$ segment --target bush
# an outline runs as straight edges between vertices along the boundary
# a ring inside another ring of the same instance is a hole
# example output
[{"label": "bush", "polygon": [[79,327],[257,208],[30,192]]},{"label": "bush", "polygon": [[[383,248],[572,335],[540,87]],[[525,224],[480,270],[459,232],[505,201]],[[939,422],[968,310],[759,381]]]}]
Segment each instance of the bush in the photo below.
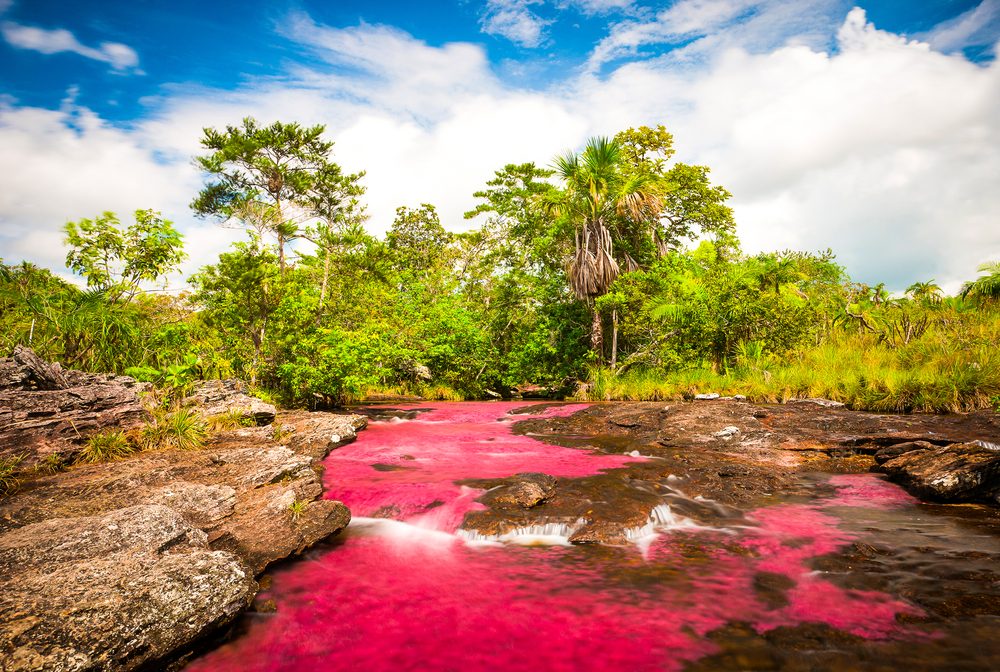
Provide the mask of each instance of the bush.
[{"label": "bush", "polygon": [[155,413],[153,419],[138,432],[138,443],[144,450],[171,449],[192,450],[202,447],[209,434],[208,424],[202,416],[192,409],[184,408],[168,413],[162,411]]},{"label": "bush", "polygon": [[77,456],[77,461],[81,462],[96,463],[119,460],[132,454],[135,450],[123,431],[113,430],[92,435]]}]

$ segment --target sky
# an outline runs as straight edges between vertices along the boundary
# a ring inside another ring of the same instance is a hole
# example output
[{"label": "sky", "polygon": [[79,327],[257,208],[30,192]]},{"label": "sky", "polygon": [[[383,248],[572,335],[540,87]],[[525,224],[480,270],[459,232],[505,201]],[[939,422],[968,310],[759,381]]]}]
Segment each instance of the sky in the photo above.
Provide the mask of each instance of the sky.
[{"label": "sky", "polygon": [[838,0],[464,0],[412,2],[290,1],[253,2],[0,0],[0,257],[9,264],[25,259],[65,274],[63,224],[113,210],[127,223],[136,208],[160,210],[184,234],[190,258],[172,282],[175,287],[245,234],[193,216],[188,206],[206,179],[193,165],[203,128],[236,124],[244,117],[325,125],[337,162],[350,172],[365,170],[370,233],[381,235],[391,224],[396,207],[434,203],[446,227],[457,232],[478,225],[462,216],[477,203],[472,195],[504,164],[532,161],[547,167],[558,153],[581,148],[587,139],[640,125],[664,124],[674,135],[678,160],[710,166],[713,181],[729,189],[744,252],[832,249],[854,280],[901,290],[913,282],[933,279],[952,293],[984,262],[1000,260],[1000,0],[872,0],[859,5]]}]

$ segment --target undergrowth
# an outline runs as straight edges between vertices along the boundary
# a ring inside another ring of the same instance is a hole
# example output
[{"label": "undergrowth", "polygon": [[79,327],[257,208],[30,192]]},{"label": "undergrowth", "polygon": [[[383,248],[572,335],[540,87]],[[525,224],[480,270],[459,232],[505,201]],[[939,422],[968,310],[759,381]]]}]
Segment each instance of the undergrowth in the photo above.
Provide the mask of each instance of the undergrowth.
[{"label": "undergrowth", "polygon": [[585,397],[591,400],[642,400],[655,401],[684,399],[700,393],[716,392],[725,395],[740,394],[757,403],[781,403],[796,397],[822,397],[842,402],[854,409],[887,412],[963,412],[997,407],[1000,394],[1000,325],[994,323],[934,330],[918,340],[897,348],[878,343],[872,336],[843,334],[823,344],[796,352],[784,358],[762,356],[759,352],[737,357],[724,372],[715,372],[706,366],[669,373],[636,370],[619,376],[606,369],[593,370]]}]

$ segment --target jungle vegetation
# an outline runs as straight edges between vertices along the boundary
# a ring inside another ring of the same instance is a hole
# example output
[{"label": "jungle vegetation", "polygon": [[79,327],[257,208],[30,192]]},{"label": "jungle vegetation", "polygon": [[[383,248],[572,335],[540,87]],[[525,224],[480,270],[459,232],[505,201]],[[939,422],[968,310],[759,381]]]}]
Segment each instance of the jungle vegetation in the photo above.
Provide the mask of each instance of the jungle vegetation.
[{"label": "jungle vegetation", "polygon": [[182,236],[161,213],[141,209],[127,225],[111,212],[66,224],[67,267],[86,282],[84,289],[27,262],[0,264],[0,352],[7,355],[17,344],[30,345],[42,356],[82,370],[118,372],[170,386],[193,377],[240,377],[288,405],[324,406],[361,400],[375,393],[414,394],[429,398],[461,399],[513,394],[531,385],[583,399],[677,399],[703,392],[741,394],[758,401],[782,401],[794,397],[827,397],[860,409],[895,411],[959,411],[997,406],[1000,389],[1000,264],[984,264],[957,296],[947,297],[932,279],[916,282],[901,296],[851,280],[831,252],[784,251],[751,255],[741,252],[727,190],[711,182],[709,168],[675,161],[672,135],[662,126],[629,129],[558,157],[548,166],[506,164],[477,192],[471,231],[456,234],[457,222],[442,223],[432,203],[402,205],[383,239],[367,233],[363,173],[346,173],[335,161],[324,127],[277,122],[267,127],[248,117],[240,125],[204,130],[198,162],[206,184],[190,205],[199,216],[246,229],[247,237],[189,278],[189,289],[176,294],[148,290],[185,260]]}]

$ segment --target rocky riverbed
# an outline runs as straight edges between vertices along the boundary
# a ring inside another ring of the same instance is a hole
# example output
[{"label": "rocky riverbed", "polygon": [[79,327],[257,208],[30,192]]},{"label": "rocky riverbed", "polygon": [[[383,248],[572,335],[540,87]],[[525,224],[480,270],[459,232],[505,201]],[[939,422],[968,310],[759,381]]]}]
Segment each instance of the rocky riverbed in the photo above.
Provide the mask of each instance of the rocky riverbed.
[{"label": "rocky riverbed", "polygon": [[0,457],[20,457],[22,485],[16,492],[0,499],[0,658],[3,670],[130,670],[176,660],[201,639],[227,624],[250,604],[258,590],[257,578],[269,564],[298,553],[346,527],[351,513],[339,502],[322,499],[321,461],[331,449],[353,440],[367,422],[362,416],[284,412],[244,394],[238,384],[211,382],[196,389],[191,399],[208,413],[236,410],[248,420],[267,424],[217,432],[202,449],[141,452],[117,462],[74,466],[48,475],[41,468],[57,455],[59,462],[70,462],[89,436],[99,430],[137,427],[147,417],[140,394],[146,387],[130,379],[69,372],[37,360],[29,351],[19,351],[12,360],[0,360]]},{"label": "rocky riverbed", "polygon": [[1000,451],[995,443],[1000,435],[1000,415],[989,411],[962,415],[900,415],[857,412],[823,400],[805,400],[784,405],[759,406],[735,399],[708,399],[682,403],[598,403],[567,417],[533,418],[545,406],[529,408],[514,431],[553,444],[613,453],[657,458],[582,479],[552,479],[529,474],[500,479],[464,481],[466,485],[490,489],[482,501],[490,508],[469,514],[463,527],[485,536],[497,536],[528,526],[557,521],[574,524],[571,540],[576,543],[622,543],[628,534],[647,523],[651,508],[672,490],[683,490],[685,498],[675,498],[670,505],[677,513],[706,524],[721,524],[738,511],[766,503],[775,494],[792,490],[804,472],[843,473],[881,471],[919,497],[938,502],[977,502],[995,506],[1000,502]]}]

